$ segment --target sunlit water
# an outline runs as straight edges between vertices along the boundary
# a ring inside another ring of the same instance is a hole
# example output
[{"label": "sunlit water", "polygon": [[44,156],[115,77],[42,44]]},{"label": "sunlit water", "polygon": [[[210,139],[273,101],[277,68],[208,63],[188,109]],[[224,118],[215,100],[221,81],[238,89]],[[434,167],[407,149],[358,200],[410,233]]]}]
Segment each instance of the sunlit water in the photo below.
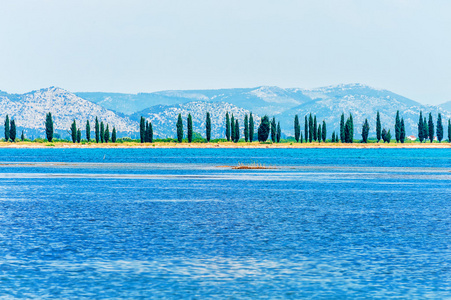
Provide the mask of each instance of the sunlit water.
[{"label": "sunlit water", "polygon": [[[5,297],[32,298],[347,298],[451,298],[451,150],[393,149],[35,149],[1,149],[0,154],[0,295]],[[271,166],[269,170],[233,170],[227,167],[238,163]]]}]

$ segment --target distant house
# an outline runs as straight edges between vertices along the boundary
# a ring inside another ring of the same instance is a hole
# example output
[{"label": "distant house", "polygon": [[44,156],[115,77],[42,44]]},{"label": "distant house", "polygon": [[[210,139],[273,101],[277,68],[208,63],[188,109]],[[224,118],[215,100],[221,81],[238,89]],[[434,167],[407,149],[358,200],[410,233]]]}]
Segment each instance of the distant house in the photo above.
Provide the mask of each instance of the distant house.
[{"label": "distant house", "polygon": [[408,138],[407,139],[411,141],[415,141],[417,138],[415,136],[411,135],[406,137]]}]

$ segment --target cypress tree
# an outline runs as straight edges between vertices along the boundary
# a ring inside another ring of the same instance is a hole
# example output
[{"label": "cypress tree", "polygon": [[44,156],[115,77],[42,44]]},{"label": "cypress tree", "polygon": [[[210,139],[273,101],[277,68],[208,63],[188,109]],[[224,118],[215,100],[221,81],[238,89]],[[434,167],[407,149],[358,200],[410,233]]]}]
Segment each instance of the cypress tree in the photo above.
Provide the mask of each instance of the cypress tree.
[{"label": "cypress tree", "polygon": [[387,132],[385,128],[382,130],[381,138],[382,136],[382,140],[384,141],[384,144],[387,140],[386,141],[387,136]]},{"label": "cypress tree", "polygon": [[280,143],[281,135],[281,133],[280,120],[277,125],[277,143]]},{"label": "cypress tree", "polygon": [[309,139],[309,124],[308,119],[306,114],[305,118],[305,122],[304,131],[305,136],[304,136],[306,143]]},{"label": "cypress tree", "polygon": [[73,143],[76,143],[77,139],[77,131],[76,122],[77,121],[73,120],[73,124],[72,122],[70,130],[71,134],[71,138]]},{"label": "cypress tree", "polygon": [[16,128],[15,121],[13,118],[10,123],[10,140],[13,142],[15,142],[16,138]]},{"label": "cypress tree", "polygon": [[425,140],[426,143],[429,135],[428,123],[426,119],[426,117],[424,117],[423,124],[423,136]]},{"label": "cypress tree", "polygon": [[405,125],[403,117],[401,120],[400,139],[401,143],[404,143],[405,141],[406,136]]},{"label": "cypress tree", "polygon": [[46,137],[48,141],[48,142],[52,142],[53,138],[53,132],[54,132],[52,116],[50,112],[46,114],[45,129],[46,127]]},{"label": "cypress tree", "polygon": [[345,120],[344,113],[342,113],[340,121],[340,139],[343,144],[345,141],[345,123],[344,118]]},{"label": "cypress tree", "polygon": [[210,114],[208,111],[206,114],[206,136],[207,142],[210,142],[211,136],[211,119]]},{"label": "cypress tree", "polygon": [[230,138],[233,142],[235,138],[235,121],[233,113],[232,112],[231,118],[231,122],[230,120],[231,125],[230,126],[230,132],[231,136]]},{"label": "cypress tree", "polygon": [[105,132],[104,125],[103,121],[101,121],[100,126],[100,139],[101,143],[104,143],[105,139]]},{"label": "cypress tree", "polygon": [[344,142],[346,143],[350,143],[350,138],[351,140],[350,135],[351,132],[350,127],[351,127],[350,123],[350,119],[348,118],[345,124],[345,125]]},{"label": "cypress tree", "polygon": [[261,118],[261,122],[258,128],[258,141],[261,142],[265,142],[268,138],[270,131],[270,122],[269,117],[265,115],[265,116]]},{"label": "cypress tree", "polygon": [[149,120],[149,142],[152,143],[153,143],[153,127],[151,122]]},{"label": "cypress tree", "polygon": [[333,143],[335,143],[335,132],[334,130],[332,134],[331,141]]},{"label": "cypress tree", "polygon": [[182,143],[183,141],[183,122],[181,114],[179,113],[177,122],[176,126],[177,134],[177,139],[179,143]]},{"label": "cypress tree", "polygon": [[317,119],[315,114],[314,118],[313,125],[314,130],[313,128],[313,140],[316,141],[317,141],[319,137],[318,138],[317,129]]},{"label": "cypress tree", "polygon": [[350,114],[350,118],[349,116],[350,124],[350,129],[349,127],[350,132],[350,134],[349,132],[350,138],[349,143],[353,143],[354,129],[353,122],[353,118],[351,112]]},{"label": "cypress tree", "polygon": [[81,132],[79,128],[77,131],[77,143],[80,143],[81,141]]},{"label": "cypress tree", "polygon": [[387,143],[390,143],[391,139],[391,134],[389,129],[386,135]]},{"label": "cypress tree", "polygon": [[444,135],[443,128],[441,113],[438,113],[437,126],[436,132],[437,134],[437,138],[439,142],[441,142],[443,138]]},{"label": "cypress tree", "polygon": [[96,116],[95,121],[95,137],[96,143],[99,143],[100,137],[100,130],[98,118]]},{"label": "cypress tree", "polygon": [[325,120],[323,120],[322,129],[321,135],[323,142],[326,142],[327,134],[326,124]]},{"label": "cypress tree", "polygon": [[367,119],[366,118],[362,128],[362,141],[363,143],[367,143],[369,132],[369,124]]},{"label": "cypress tree", "polygon": [[10,122],[9,117],[10,116],[6,115],[4,126],[4,131],[5,141],[8,142],[10,138]]},{"label": "cypress tree", "polygon": [[401,126],[399,114],[399,109],[396,114],[395,123],[395,138],[397,143],[399,143],[400,139],[401,131]]},{"label": "cypress tree", "polygon": [[234,142],[237,143],[238,143],[239,139],[240,139],[239,124],[238,119],[235,120],[234,133]]},{"label": "cypress tree", "polygon": [[448,143],[451,143],[451,121],[449,118],[448,123]]},{"label": "cypress tree", "polygon": [[244,134],[245,142],[248,142],[249,140],[249,123],[248,116],[249,115],[245,114],[244,121]]},{"label": "cypress tree", "polygon": [[277,136],[276,138],[277,132],[277,130],[275,118],[274,116],[271,122],[271,139],[274,144],[277,140]]},{"label": "cypress tree", "polygon": [[434,125],[432,115],[430,112],[429,117],[428,125],[429,135],[428,133],[430,141],[432,144],[434,137]]},{"label": "cypress tree", "polygon": [[229,114],[230,113],[226,112],[226,137],[227,141],[230,141],[230,132],[231,134],[230,123]]},{"label": "cypress tree", "polygon": [[22,130],[21,136],[21,140],[24,141],[25,140],[24,131]]},{"label": "cypress tree", "polygon": [[107,123],[104,134],[104,139],[105,143],[108,143],[110,138],[109,127],[109,126]]},{"label": "cypress tree", "polygon": [[140,142],[142,143],[146,142],[145,141],[146,127],[145,129],[146,123],[145,118],[142,116],[141,115],[140,122]]},{"label": "cypress tree", "polygon": [[295,138],[296,142],[299,142],[300,132],[300,125],[298,115],[295,115],[294,124],[294,130]]},{"label": "cypress tree", "polygon": [[254,122],[252,113],[250,113],[249,120],[249,141],[252,142],[253,142],[254,134]]},{"label": "cypress tree", "polygon": [[187,123],[187,133],[188,143],[190,143],[192,142],[193,134],[193,123],[191,114],[188,114]]},{"label": "cypress tree", "polygon": [[112,136],[111,138],[113,143],[116,143],[117,137],[116,129],[114,126],[112,132]]},{"label": "cypress tree", "polygon": [[302,144],[304,140],[302,132],[300,134],[300,141]]},{"label": "cypress tree", "polygon": [[318,142],[321,142],[322,131],[322,127],[320,123],[318,126],[317,135]]},{"label": "cypress tree", "polygon": [[420,112],[418,126],[418,137],[420,141],[420,143],[423,142],[424,138],[424,128],[422,112],[421,110]]},{"label": "cypress tree", "polygon": [[87,120],[86,127],[86,138],[89,143],[90,141],[90,125],[89,120]]},{"label": "cypress tree", "polygon": [[314,137],[313,119],[312,115],[311,114],[310,112],[309,119],[309,142],[311,143],[313,141]]},{"label": "cypress tree", "polygon": [[381,139],[381,121],[379,111],[377,111],[376,124],[376,137],[378,144]]},{"label": "cypress tree", "polygon": [[150,142],[150,137],[149,122],[147,121],[146,120],[145,125],[144,142],[146,143]]}]

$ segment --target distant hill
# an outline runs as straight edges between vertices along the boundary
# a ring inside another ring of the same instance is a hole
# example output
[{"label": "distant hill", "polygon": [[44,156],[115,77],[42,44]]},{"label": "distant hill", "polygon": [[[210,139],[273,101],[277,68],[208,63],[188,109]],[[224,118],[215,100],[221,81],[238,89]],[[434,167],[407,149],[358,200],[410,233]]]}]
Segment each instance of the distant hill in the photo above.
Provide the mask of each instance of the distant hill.
[{"label": "distant hill", "polygon": [[92,131],[94,128],[94,120],[97,115],[101,121],[103,121],[111,126],[115,126],[118,131],[126,133],[136,132],[138,129],[138,124],[127,117],[121,116],[101,106],[81,98],[65,90],[56,87],[52,87],[24,94],[8,94],[4,92],[0,93],[0,110],[2,114],[0,117],[2,126],[7,113],[10,118],[14,118],[18,127],[32,130],[43,134],[45,117],[47,112],[51,112],[53,116],[55,130],[65,136],[67,131],[74,119],[80,126],[82,130],[85,128],[86,120],[90,119]]},{"label": "distant hill", "polygon": [[[131,115],[131,119],[139,122],[141,115],[152,122],[154,130],[154,135],[158,137],[176,137],[176,124],[179,112],[182,115],[184,123],[184,129],[186,132],[187,124],[187,116],[191,113],[193,120],[193,130],[205,137],[205,127],[206,113],[210,111],[212,123],[212,138],[225,138],[225,118],[226,112],[239,119],[241,137],[243,137],[244,123],[243,125],[244,115],[249,111],[229,103],[221,102],[192,101],[187,103],[172,105],[157,105]],[[260,117],[253,113],[255,123],[259,124]]]},{"label": "distant hill", "polygon": [[451,101],[448,101],[448,102],[441,104],[438,106],[447,111],[450,111],[451,113]]}]

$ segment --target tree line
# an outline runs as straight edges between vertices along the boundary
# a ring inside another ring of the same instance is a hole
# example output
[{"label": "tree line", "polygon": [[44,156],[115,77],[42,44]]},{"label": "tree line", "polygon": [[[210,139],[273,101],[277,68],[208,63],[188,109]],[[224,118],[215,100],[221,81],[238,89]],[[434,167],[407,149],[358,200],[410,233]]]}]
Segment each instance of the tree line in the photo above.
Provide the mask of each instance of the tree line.
[{"label": "tree line", "polygon": [[[274,143],[280,143],[282,134],[280,123],[274,116],[271,120],[267,115],[261,117],[260,123],[255,134],[255,125],[253,116],[251,112],[244,116],[243,124],[244,142],[253,142],[255,138],[260,142],[266,142],[269,138]],[[327,142],[327,125],[325,120],[318,121],[317,116],[310,114],[304,116],[304,129],[302,133],[299,115],[294,116],[294,138],[296,142]],[[444,137],[444,129],[441,115],[439,112],[435,123],[431,112],[427,118],[422,116],[424,112],[420,111],[418,126],[418,138],[420,142],[432,141],[436,138],[440,143]],[[354,125],[352,113],[347,118],[343,112],[340,119],[339,132],[332,131],[331,142],[354,143]],[[114,125],[110,137],[110,126],[96,117],[94,126],[95,142],[100,143],[117,142],[117,132]],[[240,122],[233,114],[225,113],[225,140],[237,143],[241,139],[240,132]],[[154,139],[152,123],[141,116],[140,123],[140,143],[152,143]],[[4,126],[5,140],[15,142],[17,138],[17,130],[15,120],[6,115]],[[382,128],[379,110],[376,115],[376,140],[390,143],[392,136],[390,129]],[[395,141],[403,143],[406,139],[405,119],[400,117],[398,110],[395,117]],[[45,125],[46,138],[50,143],[53,139],[54,129],[52,114],[50,112],[46,114]],[[74,119],[68,131],[73,143],[81,143],[81,130]],[[184,133],[182,117],[179,113],[176,126],[177,142],[183,142]],[[193,120],[191,114],[187,116],[187,138],[189,144],[193,141]],[[205,122],[205,133],[207,142],[211,141],[211,115],[207,111]],[[367,143],[370,129],[369,121],[365,119],[362,126],[362,143]],[[91,142],[91,129],[89,120],[86,120],[85,140]],[[451,120],[448,120],[448,143],[451,139]],[[23,130],[21,140],[25,139]]]}]

